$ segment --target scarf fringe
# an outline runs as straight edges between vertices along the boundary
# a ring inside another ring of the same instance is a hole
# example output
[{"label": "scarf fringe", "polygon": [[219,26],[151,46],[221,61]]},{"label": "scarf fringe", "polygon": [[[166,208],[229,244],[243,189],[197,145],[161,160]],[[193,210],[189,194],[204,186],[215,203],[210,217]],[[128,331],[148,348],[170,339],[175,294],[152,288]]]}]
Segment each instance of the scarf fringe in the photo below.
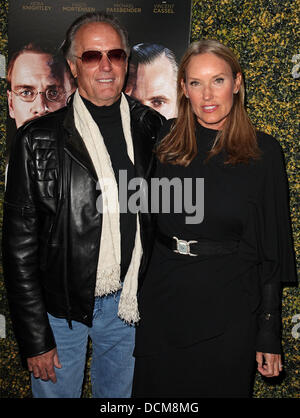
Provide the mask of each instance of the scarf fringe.
[{"label": "scarf fringe", "polygon": [[97,278],[95,292],[95,296],[104,296],[115,292],[122,288],[122,285],[120,279],[120,268],[119,266],[115,266],[108,270],[101,270],[97,272]]},{"label": "scarf fringe", "polygon": [[119,305],[118,310],[118,314],[119,318],[123,320],[130,325],[136,325],[136,324],[140,319],[140,315],[139,315],[137,298],[138,297],[129,295],[129,294],[125,295],[123,290],[120,297]]}]

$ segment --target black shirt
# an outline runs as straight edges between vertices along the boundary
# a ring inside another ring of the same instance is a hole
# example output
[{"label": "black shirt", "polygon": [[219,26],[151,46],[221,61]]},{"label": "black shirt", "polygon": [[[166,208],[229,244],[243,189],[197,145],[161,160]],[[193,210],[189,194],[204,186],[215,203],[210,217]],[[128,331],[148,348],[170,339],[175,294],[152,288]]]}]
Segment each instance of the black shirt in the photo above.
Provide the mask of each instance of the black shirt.
[{"label": "black shirt", "polygon": [[[119,179],[119,170],[126,170],[127,180],[126,185],[128,185],[129,181],[136,176],[134,166],[127,153],[126,141],[123,133],[120,106],[121,98],[110,106],[97,106],[81,96],[88,110],[98,126],[109,154],[120,194]],[[124,280],[127,271],[131,260],[132,252],[134,245],[136,229],[136,214],[125,211],[121,208],[120,213],[121,252],[121,280]],[[131,195],[135,191],[129,191],[127,186],[127,202]],[[126,192],[122,188],[122,193]]]}]

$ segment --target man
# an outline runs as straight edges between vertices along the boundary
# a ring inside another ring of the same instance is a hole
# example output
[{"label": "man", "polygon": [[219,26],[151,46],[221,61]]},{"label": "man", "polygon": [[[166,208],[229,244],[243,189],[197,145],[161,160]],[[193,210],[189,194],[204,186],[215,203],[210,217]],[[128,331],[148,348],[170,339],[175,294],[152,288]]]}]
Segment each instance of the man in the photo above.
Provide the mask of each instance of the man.
[{"label": "man", "polygon": [[[163,119],[158,113],[121,93],[126,74],[129,49],[126,32],[114,18],[101,12],[85,14],[76,20],[68,31],[62,48],[79,86],[67,107],[31,122],[19,130],[12,148],[5,198],[3,229],[3,247],[4,273],[11,313],[20,350],[32,374],[32,388],[34,397],[80,397],[89,335],[92,339],[93,353],[91,368],[93,397],[130,397],[134,362],[132,357],[135,332],[134,324],[138,321],[137,293],[138,279],[142,277],[149,258],[152,233],[149,214],[120,211],[117,191],[122,188],[125,172],[127,181],[136,177],[146,179],[151,172],[153,156],[152,149]],[[115,210],[103,210],[112,206]]]},{"label": "man", "polygon": [[67,99],[75,89],[74,80],[65,64],[46,50],[32,43],[30,43],[13,55],[8,65],[7,74],[8,89],[7,92],[9,112],[10,117],[15,120],[17,129],[27,121],[58,109],[66,105]]},{"label": "man", "polygon": [[141,43],[132,48],[128,80],[126,86],[126,93],[137,99],[142,103],[155,109],[168,119],[173,118],[177,116],[176,92],[177,74],[177,65],[175,57],[172,51],[162,45],[154,44]]}]

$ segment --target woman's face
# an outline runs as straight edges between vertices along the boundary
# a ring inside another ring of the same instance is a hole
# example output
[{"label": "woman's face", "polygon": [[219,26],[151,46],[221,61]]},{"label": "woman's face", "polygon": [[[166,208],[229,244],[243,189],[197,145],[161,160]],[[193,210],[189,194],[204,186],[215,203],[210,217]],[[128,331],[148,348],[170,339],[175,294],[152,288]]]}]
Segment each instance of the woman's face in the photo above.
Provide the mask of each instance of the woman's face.
[{"label": "woman's face", "polygon": [[181,85],[184,93],[189,99],[193,110],[199,123],[203,126],[210,129],[220,130],[224,124],[227,117],[231,110],[233,103],[233,95],[237,93],[240,87],[242,78],[241,73],[237,74],[234,80],[231,68],[227,62],[212,53],[203,53],[192,57],[186,69],[186,79],[181,81]]}]

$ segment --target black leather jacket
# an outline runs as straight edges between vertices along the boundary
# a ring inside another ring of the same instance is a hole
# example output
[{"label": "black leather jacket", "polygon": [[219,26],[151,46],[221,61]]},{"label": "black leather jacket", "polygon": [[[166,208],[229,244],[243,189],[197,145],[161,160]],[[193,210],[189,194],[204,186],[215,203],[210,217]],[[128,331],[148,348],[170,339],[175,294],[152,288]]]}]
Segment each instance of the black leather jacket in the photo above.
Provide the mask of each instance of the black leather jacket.
[{"label": "black leather jacket", "polygon": [[[94,302],[94,295],[101,231],[102,217],[96,207],[96,201],[100,192],[96,186],[98,179],[92,162],[82,139],[75,128],[72,103],[66,107],[30,122],[18,130],[11,152],[5,197],[3,228],[3,255],[4,275],[12,318],[21,353],[25,358],[44,353],[55,347],[55,341],[47,317],[48,312],[58,317],[79,321],[91,327]],[[126,96],[130,107],[136,176],[147,179],[151,173],[154,160],[152,150],[164,118],[150,108],[146,107]],[[142,279],[150,254],[153,233],[149,214],[140,214],[143,255],[140,268],[140,279]]]}]

